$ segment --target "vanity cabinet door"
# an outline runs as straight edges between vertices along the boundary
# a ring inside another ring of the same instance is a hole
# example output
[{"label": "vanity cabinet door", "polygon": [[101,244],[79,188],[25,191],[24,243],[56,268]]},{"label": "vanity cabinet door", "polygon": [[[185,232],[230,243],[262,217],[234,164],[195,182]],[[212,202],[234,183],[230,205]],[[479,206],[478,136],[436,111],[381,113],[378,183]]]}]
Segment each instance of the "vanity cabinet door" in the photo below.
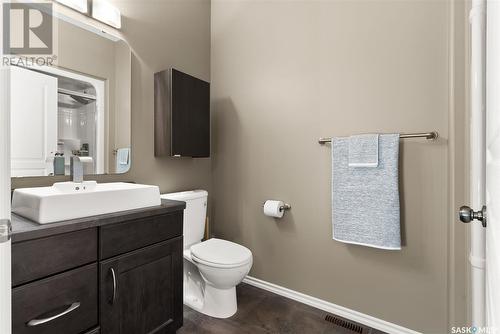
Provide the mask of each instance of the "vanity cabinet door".
[{"label": "vanity cabinet door", "polygon": [[159,333],[173,333],[182,326],[183,316],[183,288],[182,277],[183,273],[182,250],[182,237],[179,237],[144,248],[101,262],[100,267],[100,294],[101,332],[108,334],[136,334]]}]

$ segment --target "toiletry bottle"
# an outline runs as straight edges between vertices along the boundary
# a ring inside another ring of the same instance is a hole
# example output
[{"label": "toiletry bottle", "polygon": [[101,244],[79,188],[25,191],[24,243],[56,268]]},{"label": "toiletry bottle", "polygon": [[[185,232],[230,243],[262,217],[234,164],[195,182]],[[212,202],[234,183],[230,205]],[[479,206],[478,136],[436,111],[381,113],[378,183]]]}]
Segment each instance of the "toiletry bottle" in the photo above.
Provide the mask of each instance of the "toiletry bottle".
[{"label": "toiletry bottle", "polygon": [[65,173],[65,158],[63,153],[59,153],[59,152],[55,154],[53,162],[54,166],[54,175],[64,175]]}]

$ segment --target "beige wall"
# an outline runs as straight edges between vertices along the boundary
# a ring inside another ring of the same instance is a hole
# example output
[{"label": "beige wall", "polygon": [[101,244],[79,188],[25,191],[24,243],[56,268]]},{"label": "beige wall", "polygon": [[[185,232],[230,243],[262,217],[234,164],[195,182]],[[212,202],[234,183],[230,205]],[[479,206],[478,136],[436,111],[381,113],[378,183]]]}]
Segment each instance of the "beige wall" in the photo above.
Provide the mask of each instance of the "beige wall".
[{"label": "beige wall", "polygon": [[448,316],[450,325],[462,326],[471,323],[469,318],[470,314],[469,305],[469,263],[468,259],[469,247],[469,227],[458,221],[457,212],[458,208],[466,203],[470,203],[469,195],[469,162],[468,137],[469,129],[468,125],[469,113],[468,85],[469,79],[469,31],[468,16],[470,8],[470,1],[451,1],[450,5],[452,22],[450,28],[450,81],[449,88],[450,94],[449,117],[449,178],[450,184],[448,209],[450,217],[448,241],[449,248],[448,257],[448,273],[449,277],[448,292],[449,303]]},{"label": "beige wall", "polygon": [[[210,159],[191,159],[155,158],[153,150],[153,73],[172,66],[205,80],[210,81],[210,2],[206,0],[143,0],[139,1],[115,0],[112,2],[121,10],[123,17],[123,28],[121,33],[131,46],[134,53],[132,60],[132,164],[130,173],[122,175],[110,175],[95,177],[86,177],[86,179],[96,179],[101,182],[114,181],[134,181],[139,183],[156,184],[160,186],[162,192],[202,188],[211,191]],[[54,178],[45,177],[12,179],[12,187],[38,186],[49,185],[56,181],[68,179],[68,177],[60,177]],[[99,24],[58,5],[59,10],[82,21],[86,21],[107,31],[115,31],[107,26]]]},{"label": "beige wall", "polygon": [[[450,118],[463,122],[463,100],[454,98],[455,80],[463,99],[463,81],[452,76],[455,47],[463,62],[463,31],[459,32],[456,46],[452,43],[454,22],[450,19],[455,9],[446,1],[227,1],[213,0],[212,5],[212,44],[213,172],[214,198],[213,208],[214,234],[244,244],[252,250],[255,259],[250,275],[425,333],[447,333],[448,321],[460,325],[465,319],[464,232],[450,229],[453,197],[449,194],[462,191],[450,187],[451,169],[464,156],[455,156],[455,143],[449,143],[456,129]],[[317,139],[323,136],[340,136],[369,132],[415,132],[437,130],[442,137],[438,141],[408,140],[402,141],[400,178],[403,240],[405,245],[402,251],[386,251],[332,241],[331,212],[331,169],[330,146],[318,146]],[[293,208],[279,221],[263,216],[262,202],[269,198],[286,200]],[[456,14],[460,21],[457,28],[464,30],[465,12],[461,3]],[[463,63],[456,65],[457,70],[463,73]],[[461,104],[455,112],[454,102]]]},{"label": "beige wall", "polygon": [[132,75],[132,167],[130,178],[139,183],[158,184],[163,192],[196,189],[200,188],[211,191],[211,159],[172,158],[168,157],[154,158],[153,114],[154,110],[154,86],[153,77],[154,73],[168,68],[173,67],[210,82],[210,2],[205,0],[193,0],[157,1],[153,0],[139,1],[115,0],[124,15],[123,32],[138,57],[133,60]]}]

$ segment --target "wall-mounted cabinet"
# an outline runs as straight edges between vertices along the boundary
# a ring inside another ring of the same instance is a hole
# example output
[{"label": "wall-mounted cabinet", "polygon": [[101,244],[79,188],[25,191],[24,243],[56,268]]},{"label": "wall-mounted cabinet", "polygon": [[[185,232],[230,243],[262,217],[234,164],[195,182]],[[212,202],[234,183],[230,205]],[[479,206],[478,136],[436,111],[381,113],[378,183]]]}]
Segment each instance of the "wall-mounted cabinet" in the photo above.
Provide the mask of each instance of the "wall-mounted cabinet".
[{"label": "wall-mounted cabinet", "polygon": [[210,84],[204,81],[174,69],[157,72],[154,77],[155,104],[155,156],[206,157],[210,157]]}]

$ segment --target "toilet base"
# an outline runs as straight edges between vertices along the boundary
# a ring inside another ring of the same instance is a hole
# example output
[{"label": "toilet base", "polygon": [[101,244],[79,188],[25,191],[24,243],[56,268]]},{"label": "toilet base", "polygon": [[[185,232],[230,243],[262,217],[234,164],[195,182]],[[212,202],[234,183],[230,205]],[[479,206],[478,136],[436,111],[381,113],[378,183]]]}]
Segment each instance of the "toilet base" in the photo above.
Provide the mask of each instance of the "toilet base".
[{"label": "toilet base", "polygon": [[237,311],[236,288],[224,289],[217,289],[207,285],[205,288],[203,300],[191,295],[184,295],[184,304],[189,307],[199,312],[215,318],[227,318],[233,316]]},{"label": "toilet base", "polygon": [[237,305],[236,288],[234,287],[226,289],[218,289],[209,284],[203,279],[195,265],[187,259],[184,259],[184,304],[189,307],[199,312],[215,318],[228,318],[235,314],[237,310]]},{"label": "toilet base", "polygon": [[234,287],[227,289],[218,289],[211,286],[207,284],[205,287],[204,296],[204,303],[202,308],[200,312],[215,318],[227,318],[233,316],[237,311],[237,307],[236,288]]}]

